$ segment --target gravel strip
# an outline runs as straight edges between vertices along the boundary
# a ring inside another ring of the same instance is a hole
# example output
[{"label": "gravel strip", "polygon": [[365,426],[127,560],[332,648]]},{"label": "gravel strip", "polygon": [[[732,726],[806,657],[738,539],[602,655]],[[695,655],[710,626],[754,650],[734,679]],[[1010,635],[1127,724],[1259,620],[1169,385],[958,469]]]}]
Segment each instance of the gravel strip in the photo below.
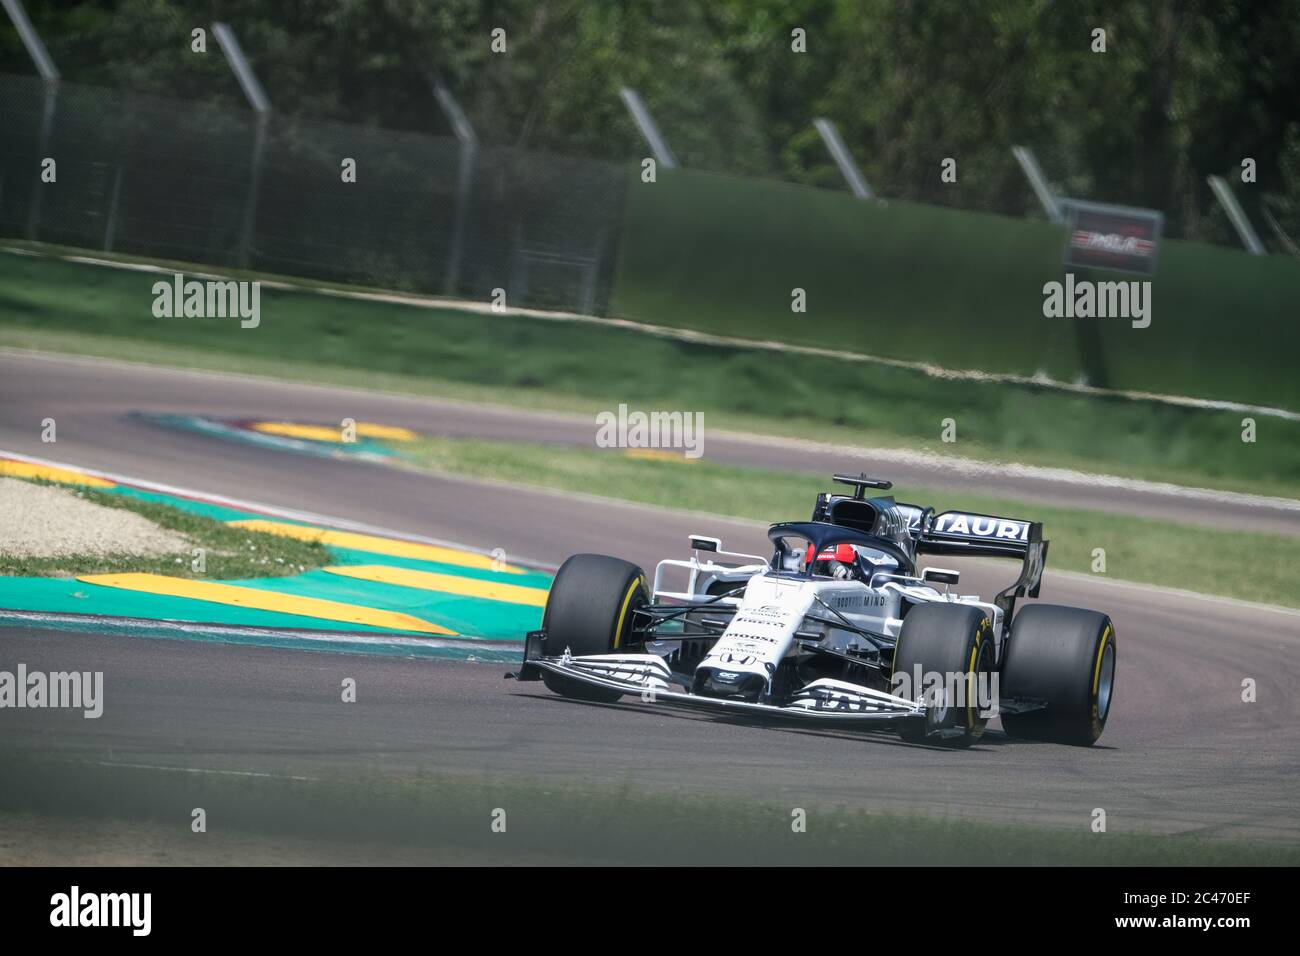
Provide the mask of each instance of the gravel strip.
[{"label": "gravel strip", "polygon": [[142,516],[126,510],[107,507],[78,498],[75,490],[34,484],[14,478],[0,478],[0,553],[21,558],[121,555],[148,557],[187,552],[191,544],[185,535],[161,528]]}]

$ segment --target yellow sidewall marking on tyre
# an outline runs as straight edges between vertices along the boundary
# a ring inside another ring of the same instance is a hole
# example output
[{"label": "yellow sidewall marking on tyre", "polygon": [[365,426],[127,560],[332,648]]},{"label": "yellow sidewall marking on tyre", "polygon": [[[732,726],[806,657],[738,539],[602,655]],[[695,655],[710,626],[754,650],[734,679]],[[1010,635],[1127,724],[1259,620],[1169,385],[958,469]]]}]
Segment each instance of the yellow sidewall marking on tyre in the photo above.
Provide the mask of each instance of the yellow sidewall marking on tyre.
[{"label": "yellow sidewall marking on tyre", "polygon": [[0,477],[10,477],[42,480],[59,483],[74,484],[97,488],[106,488],[115,487],[114,483],[73,470],[6,459],[0,459]]},{"label": "yellow sidewall marking on tyre", "polygon": [[1111,634],[1111,626],[1109,623],[1103,633],[1102,640],[1099,646],[1094,671],[1094,679],[1092,685],[1092,693],[1094,698],[1098,695],[1099,682],[1102,659],[1104,650]]},{"label": "yellow sidewall marking on tyre", "polygon": [[638,576],[632,583],[624,598],[617,622],[612,648],[618,650],[621,639],[621,635],[628,608],[631,600],[636,590],[644,584],[644,577]]},{"label": "yellow sidewall marking on tyre", "polygon": [[231,526],[303,540],[316,542],[335,547],[485,570],[493,570],[522,575],[524,570],[504,564],[489,556],[454,548],[411,542],[371,535],[258,519],[245,519],[228,522]]},{"label": "yellow sidewall marking on tyre", "polygon": [[967,712],[968,730],[973,732],[977,724],[975,706],[978,702],[978,692],[976,668],[982,639],[991,625],[986,617],[981,623],[977,631],[968,669],[968,689]]},{"label": "yellow sidewall marking on tyre", "polygon": [[77,580],[90,584],[261,610],[388,629],[453,637],[454,631],[407,614],[322,599],[285,594],[256,588],[143,573],[123,573],[79,576]]},{"label": "yellow sidewall marking on tyre", "polygon": [[544,589],[384,565],[323,567],[328,573],[369,581],[509,603],[545,607],[548,591]]}]

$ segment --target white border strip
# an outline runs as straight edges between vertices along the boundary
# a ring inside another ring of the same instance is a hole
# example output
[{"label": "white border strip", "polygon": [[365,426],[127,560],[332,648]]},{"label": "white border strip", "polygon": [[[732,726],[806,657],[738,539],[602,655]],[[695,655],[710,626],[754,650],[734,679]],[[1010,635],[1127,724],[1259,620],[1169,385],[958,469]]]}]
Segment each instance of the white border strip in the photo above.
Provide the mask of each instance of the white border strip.
[{"label": "white border strip", "polygon": [[[1129,478],[1101,473],[1090,473],[1064,468],[975,459],[966,457],[902,449],[866,448],[809,440],[713,430],[715,436],[748,442],[860,458],[872,458],[914,467],[939,468],[962,477],[1014,477],[1100,489],[1116,489],[1162,496],[1201,500],[1251,507],[1300,512],[1300,499],[1261,495]],[[982,492],[991,497],[1014,497],[1015,491],[995,491]]]},{"label": "white border strip", "polygon": [[1248,601],[1227,596],[1201,593],[1172,587],[1109,578],[1101,575],[1065,570],[1050,570],[1044,572],[1046,577],[1061,578],[1080,583],[1099,583],[1128,590],[1152,592],[1171,597],[1199,600],[1245,611],[1278,613],[1300,619],[1300,609]]},{"label": "white border strip", "polygon": [[[739,529],[765,531],[770,523],[754,519],[657,505],[582,492],[570,492],[543,486],[529,485],[528,492],[560,498],[587,501],[599,507],[614,507],[645,512],[648,521],[665,514],[700,522],[701,527],[725,523]],[[1097,584],[1202,601],[1249,611],[1269,611],[1300,617],[1300,609],[1248,601],[1227,596],[1197,592],[1149,583],[1112,578],[1107,576],[1060,569],[1045,569],[1044,574],[1048,578],[1063,577],[1080,584]],[[453,480],[468,481],[509,490],[518,488],[517,484],[499,479],[485,478],[468,479],[463,475],[436,469],[426,469],[430,473]],[[558,566],[550,565],[545,570],[555,571]]]},{"label": "white border strip", "polygon": [[[807,439],[713,428],[711,433],[725,440],[891,462],[915,467],[936,468],[964,477],[1015,477],[1100,489],[1114,489],[1286,511],[1300,511],[1300,498],[1287,498],[1191,486],[1061,468],[884,447],[864,447]],[[582,414],[539,410],[430,395],[272,378],[264,375],[190,367],[0,346],[0,355],[64,364],[147,370],[152,373],[182,377],[204,377],[228,381],[248,381],[264,385],[341,394],[351,393],[420,405],[450,406],[511,417],[561,423],[589,423],[591,418]],[[1015,497],[1015,491],[987,491],[990,497]],[[381,458],[382,465],[401,466],[399,458]]]},{"label": "white border strip", "polygon": [[[493,557],[489,550],[442,539],[396,531],[362,522],[309,512],[250,502],[240,499],[183,488],[32,456],[17,452],[0,449],[0,459],[6,458],[30,464],[77,472],[125,486],[231,508],[340,530],[372,535],[410,542],[461,550],[487,557]],[[557,565],[516,556],[506,562],[543,571],[557,570]]]},{"label": "white border strip", "polygon": [[[349,520],[263,505],[126,477],[66,463],[61,463],[0,449],[0,457],[78,472],[131,487],[171,494],[191,499],[264,514],[397,539],[461,549],[490,557],[485,550],[441,539],[409,534]],[[1300,617],[1300,610],[1274,605],[1251,602],[1225,596],[1209,594],[1064,570],[1045,571],[1049,576],[1063,576],[1077,581],[1158,593],[1249,610],[1269,611]],[[576,495],[596,503],[624,506],[661,512],[667,511],[708,520],[717,520],[763,528],[768,525],[755,520],[697,512],[684,512],[594,495]],[[549,572],[557,571],[558,565],[525,558],[517,558],[510,562]],[[568,498],[568,493],[553,489],[535,489]]]},{"label": "white border strip", "polygon": [[[1242,412],[1300,422],[1300,412],[1275,407],[1134,390],[1116,390],[1052,379],[1043,371],[1031,376],[1009,373],[994,373],[971,369],[953,369],[926,362],[899,359],[768,340],[749,339],[644,323],[631,320],[534,309],[508,308],[497,310],[490,303],[394,293],[324,288],[281,280],[259,279],[264,287],[367,301],[559,321],[579,322],[623,329],[691,343],[818,357],[878,365],[919,372],[933,378],[994,384],[1012,384],[1086,395],[1118,398],[1209,410]],[[74,263],[173,275],[179,270],[146,263],[130,263],[95,257],[45,253],[28,249],[0,246],[0,251],[40,258],[55,258]],[[187,270],[186,275],[204,279],[229,278],[226,274]]]},{"label": "white border strip", "polygon": [[[150,630],[157,633],[145,636],[161,639],[191,635],[202,635],[224,643],[240,643],[239,638],[255,640],[257,646],[269,649],[283,649],[283,643],[289,641],[305,641],[320,645],[398,647],[416,650],[441,649],[488,653],[496,650],[512,653],[523,650],[523,641],[512,639],[413,637],[402,633],[391,634],[295,628],[256,627],[245,625],[231,625],[214,622],[195,622],[172,619],[22,610],[0,608],[0,626],[11,626],[12,621],[31,626],[56,628],[62,626],[102,627],[108,630]],[[422,655],[407,655],[422,660]]]}]

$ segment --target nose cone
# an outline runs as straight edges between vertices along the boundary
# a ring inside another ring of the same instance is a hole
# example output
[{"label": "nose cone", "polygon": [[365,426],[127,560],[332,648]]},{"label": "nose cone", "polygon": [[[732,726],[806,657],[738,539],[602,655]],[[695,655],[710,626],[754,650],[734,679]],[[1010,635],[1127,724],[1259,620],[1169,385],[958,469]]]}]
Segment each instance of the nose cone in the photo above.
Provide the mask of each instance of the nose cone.
[{"label": "nose cone", "polygon": [[761,675],[751,672],[729,671],[715,666],[701,666],[696,669],[692,685],[692,693],[716,698],[758,702],[766,689],[767,682]]}]

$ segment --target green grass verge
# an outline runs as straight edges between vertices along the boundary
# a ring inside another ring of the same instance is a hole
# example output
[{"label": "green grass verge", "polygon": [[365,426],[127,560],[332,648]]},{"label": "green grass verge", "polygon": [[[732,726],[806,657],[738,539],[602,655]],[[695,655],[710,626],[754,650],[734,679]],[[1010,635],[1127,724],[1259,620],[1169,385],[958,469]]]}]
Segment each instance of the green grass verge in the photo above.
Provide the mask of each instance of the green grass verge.
[{"label": "green grass verge", "polygon": [[[543,854],[552,862],[703,865],[1026,865],[1115,866],[1216,865],[1293,866],[1300,862],[1300,847],[1138,833],[1092,834],[1085,819],[1074,830],[909,814],[873,813],[854,807],[799,802],[807,813],[807,832],[791,832],[791,807],[764,800],[648,791],[606,782],[586,786],[518,778],[478,778],[418,773],[400,776],[365,767],[317,779],[190,774],[0,753],[0,810],[38,813],[43,816],[157,821],[159,826],[189,828],[191,807],[204,807],[211,825],[224,831],[263,833],[268,840],[303,835],[323,844],[386,843],[409,850],[472,851],[481,863],[507,863]],[[497,811],[505,810],[505,832],[492,832]]]},{"label": "green grass verge", "polygon": [[[1300,485],[1300,423],[1260,417],[1256,443],[1241,442],[1241,414],[1070,394],[1033,387],[958,382],[872,364],[694,344],[588,324],[354,300],[305,292],[263,289],[261,327],[243,331],[234,319],[155,319],[151,312],[155,275],[0,253],[0,345],[93,355],[593,414],[623,402],[637,408],[703,411],[710,427],[817,439],[866,447],[902,447],[1266,494],[1295,496]],[[938,439],[944,418],[955,419],[958,441],[947,445]]]},{"label": "green grass verge", "polygon": [[[190,545],[182,552],[158,556],[140,556],[127,553],[93,554],[38,558],[17,556],[0,551],[0,576],[40,577],[135,572],[163,574],[175,577],[230,580],[295,575],[324,565],[330,557],[323,545],[232,527],[222,522],[159,503],[146,501],[112,493],[52,484],[96,505],[135,512],[162,528],[184,534]],[[193,570],[193,548],[204,548],[204,571]]]},{"label": "green grass verge", "polygon": [[[1183,588],[1253,601],[1300,607],[1300,595],[1293,586],[1294,569],[1300,566],[1300,538],[1213,530],[1148,519],[1109,516],[1099,512],[1043,506],[1015,500],[902,485],[891,492],[899,500],[945,508],[1041,520],[1051,545],[1049,566],[1053,568],[1093,574],[1093,549],[1104,548],[1107,577],[1142,583]],[[404,454],[421,464],[443,472],[634,501],[656,506],[712,513],[766,522],[806,519],[817,492],[826,490],[825,479],[788,472],[727,466],[700,459],[695,461],[631,459],[616,450],[585,450],[542,445],[428,437],[402,446]]]},{"label": "green grass verge", "polygon": [[[859,203],[838,192],[688,170],[663,173],[655,183],[632,182],[611,305],[617,316],[715,333],[851,350],[953,367],[1033,375],[1039,368],[1066,382],[1089,369],[1072,322],[1042,315],[1044,282],[1061,281],[1065,228],[1051,223],[896,201]],[[1300,296],[1300,266],[1285,256],[1253,257],[1240,250],[1166,239],[1151,284],[1152,324],[1139,330],[1123,319],[1090,320],[1085,331],[1097,336],[1097,350],[1112,387],[1300,409],[1300,379],[1293,374],[1290,356],[1300,352],[1300,324],[1293,319]],[[807,292],[807,314],[792,314],[791,297],[795,287]],[[1139,278],[1075,269],[1076,277],[1099,281]]]}]

